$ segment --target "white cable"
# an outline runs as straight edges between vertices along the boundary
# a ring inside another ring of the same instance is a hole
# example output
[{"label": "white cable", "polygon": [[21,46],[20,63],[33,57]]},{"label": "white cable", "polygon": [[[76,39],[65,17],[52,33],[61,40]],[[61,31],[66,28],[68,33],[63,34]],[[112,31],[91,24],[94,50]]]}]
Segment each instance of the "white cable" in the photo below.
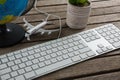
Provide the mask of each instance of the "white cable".
[{"label": "white cable", "polygon": [[[53,16],[58,18],[59,20],[59,26],[60,24],[59,29],[60,29],[58,37],[59,39],[62,31],[62,21],[60,17],[61,16],[54,15]],[[51,13],[51,15],[52,15],[52,14]]]},{"label": "white cable", "polygon": [[48,13],[40,10],[37,8],[37,4],[38,0],[35,0],[35,2],[34,6],[35,10],[43,14],[48,15]]},{"label": "white cable", "polygon": [[48,17],[49,18],[51,14],[48,14],[48,15],[45,20],[46,21],[48,21]]},{"label": "white cable", "polygon": [[60,16],[55,15],[47,13],[47,12],[42,11],[37,8],[37,4],[38,0],[35,0],[35,4],[34,7],[36,11],[45,15],[46,16],[47,16],[45,20],[48,21],[48,19],[50,16],[54,16],[54,17],[58,18],[59,22],[59,26],[60,24],[59,28],[59,30],[60,28],[58,37],[59,39],[62,31],[62,21],[60,17]]}]

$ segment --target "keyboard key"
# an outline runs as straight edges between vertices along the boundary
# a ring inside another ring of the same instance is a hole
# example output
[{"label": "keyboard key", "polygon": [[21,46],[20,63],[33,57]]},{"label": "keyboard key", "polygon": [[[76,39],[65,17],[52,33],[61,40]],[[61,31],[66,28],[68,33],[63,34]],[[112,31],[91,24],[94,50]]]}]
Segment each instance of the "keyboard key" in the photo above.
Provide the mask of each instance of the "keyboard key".
[{"label": "keyboard key", "polygon": [[[57,45],[60,46],[64,44],[62,42],[58,42]],[[52,48],[52,47],[51,46],[51,48]]]},{"label": "keyboard key", "polygon": [[12,66],[12,70],[14,70],[14,71],[19,69],[18,65],[14,65],[16,66]]},{"label": "keyboard key", "polygon": [[9,67],[10,66],[13,66],[14,64],[14,62],[12,61],[7,63]]},{"label": "keyboard key", "polygon": [[81,60],[80,56],[76,56],[72,58],[73,61],[77,61]]},{"label": "keyboard key", "polygon": [[6,75],[2,75],[1,78],[2,80],[6,80],[10,78],[10,75],[8,74],[4,74]]},{"label": "keyboard key", "polygon": [[84,48],[78,51],[80,51],[80,53],[84,53],[89,51],[91,50],[87,47],[85,48]]},{"label": "keyboard key", "polygon": [[96,56],[96,54],[92,51],[90,51],[86,53],[88,56]]},{"label": "keyboard key", "polygon": [[88,36],[85,34],[80,36],[82,36],[82,38],[86,39]]},{"label": "keyboard key", "polygon": [[[45,60],[45,58],[44,57],[40,57],[39,60],[41,62]],[[49,55],[48,54],[48,56],[49,56]]]},{"label": "keyboard key", "polygon": [[34,59],[34,57],[35,56],[31,55],[29,56],[28,57],[29,61],[30,60]]},{"label": "keyboard key", "polygon": [[8,67],[7,66],[6,64],[5,64],[1,64],[0,66],[0,70]]},{"label": "keyboard key", "polygon": [[35,58],[41,57],[40,56],[40,54],[38,53],[33,55],[35,56]]},{"label": "keyboard key", "polygon": [[105,47],[109,50],[110,50],[114,49],[110,46]]},{"label": "keyboard key", "polygon": [[99,49],[95,51],[100,54],[104,52],[100,49]]},{"label": "keyboard key", "polygon": [[52,56],[49,55],[45,56],[46,60],[50,59],[51,57]]},{"label": "keyboard key", "polygon": [[74,53],[75,55],[79,55],[81,53],[79,51],[75,51]]},{"label": "keyboard key", "polygon": [[40,62],[39,61],[38,59],[37,59],[35,59],[31,61],[35,64]]},{"label": "keyboard key", "polygon": [[8,58],[3,58],[1,59],[2,63],[8,62]]},{"label": "keyboard key", "polygon": [[67,44],[70,46],[68,47],[73,47],[75,45],[72,43]]},{"label": "keyboard key", "polygon": [[115,42],[113,41],[115,40],[111,39],[108,41],[112,44]]},{"label": "keyboard key", "polygon": [[79,42],[77,41],[72,43],[75,45],[79,45]]},{"label": "keyboard key", "polygon": [[29,53],[26,52],[22,53],[23,58],[24,57],[29,55],[27,54]]},{"label": "keyboard key", "polygon": [[113,46],[117,48],[120,48],[120,41],[118,42],[113,43]]},{"label": "keyboard key", "polygon": [[85,59],[89,57],[85,54],[80,54],[80,57],[83,59]]},{"label": "keyboard key", "polygon": [[40,67],[36,64],[34,65],[32,65],[32,67],[34,70],[39,68]]},{"label": "keyboard key", "polygon": [[[63,41],[63,44],[67,44],[68,42],[67,41]],[[56,47],[57,47],[57,46],[56,45]]]},{"label": "keyboard key", "polygon": [[103,52],[107,52],[109,50],[105,47],[102,48]]},{"label": "keyboard key", "polygon": [[69,58],[68,54],[64,54],[66,55],[63,55],[64,60],[65,59]]},{"label": "keyboard key", "polygon": [[32,68],[30,67],[26,67],[25,70],[27,72],[32,71]]},{"label": "keyboard key", "polygon": [[21,58],[22,62],[24,62],[28,61],[27,57],[23,57],[25,58]]},{"label": "keyboard key", "polygon": [[63,54],[61,51],[58,51],[57,54],[59,56]]},{"label": "keyboard key", "polygon": [[15,59],[15,64],[20,64],[21,62],[20,58],[19,60],[18,58],[16,61]]},{"label": "keyboard key", "polygon": [[15,54],[11,53],[8,53],[7,56],[13,56]]},{"label": "keyboard key", "polygon": [[15,77],[15,80],[25,80],[24,76],[22,75]]},{"label": "keyboard key", "polygon": [[66,49],[70,47],[67,45],[63,45],[64,49]]},{"label": "keyboard key", "polygon": [[62,50],[63,55],[64,54],[68,53],[68,50]]},{"label": "keyboard key", "polygon": [[12,71],[11,68],[6,68],[1,70],[0,71],[0,76],[4,74],[8,73]]},{"label": "keyboard key", "polygon": [[57,47],[57,44],[53,44],[51,45],[53,48]]},{"label": "keyboard key", "polygon": [[6,55],[2,55],[1,54],[0,59],[8,57]]},{"label": "keyboard key", "polygon": [[47,48],[43,47],[42,46],[41,51],[45,51],[46,49]]},{"label": "keyboard key", "polygon": [[37,53],[38,52],[42,52],[38,49],[33,50]]},{"label": "keyboard key", "polygon": [[38,75],[43,75],[43,73],[48,73],[49,71],[53,71],[57,68],[60,68],[60,66],[64,66],[69,64],[73,62],[72,61],[71,59],[67,59],[65,60],[64,60],[55,64],[49,65],[51,66],[46,66],[42,68],[35,70],[35,73]]},{"label": "keyboard key", "polygon": [[81,49],[85,47],[83,46],[85,45],[81,44],[77,46]]},{"label": "keyboard key", "polygon": [[25,65],[29,66],[33,64],[31,61],[29,61],[25,63],[27,64]]},{"label": "keyboard key", "polygon": [[52,61],[49,60],[45,61],[46,66],[47,65],[50,65],[52,63],[50,62]]},{"label": "keyboard key", "polygon": [[78,46],[74,46],[73,48],[74,50],[78,50],[80,48]]},{"label": "keyboard key", "polygon": [[32,72],[25,73],[24,75],[26,79],[29,79],[35,76],[35,75],[34,71],[30,71]]},{"label": "keyboard key", "polygon": [[42,62],[38,64],[40,68],[45,66],[45,63]]},{"label": "keyboard key", "polygon": [[74,55],[74,53],[72,52],[67,54],[70,56],[68,57],[73,57]]},{"label": "keyboard key", "polygon": [[72,38],[74,39],[72,40],[77,41],[82,39],[78,36],[76,36]]},{"label": "keyboard key", "polygon": [[33,47],[30,47],[26,49],[29,50],[29,51],[33,49]]},{"label": "keyboard key", "polygon": [[18,54],[22,52],[19,50],[17,51],[15,51],[14,54]]},{"label": "keyboard key", "polygon": [[70,52],[74,51],[73,48],[69,48],[68,51]]},{"label": "keyboard key", "polygon": [[21,54],[18,54],[14,56],[17,58],[17,59],[22,57]]},{"label": "keyboard key", "polygon": [[24,74],[25,72],[25,70],[23,69],[21,69],[19,70],[18,71],[19,74]]},{"label": "keyboard key", "polygon": [[60,47],[59,45],[58,50],[60,50],[64,49],[61,45]]},{"label": "keyboard key", "polygon": [[57,58],[58,62],[59,61],[63,60],[63,58],[64,57],[60,56],[58,57]]},{"label": "keyboard key", "polygon": [[16,59],[15,58],[14,56],[13,56],[11,56],[7,58],[11,61]]},{"label": "keyboard key", "polygon": [[12,77],[14,77],[18,75],[18,73],[19,72],[15,71],[10,73]]},{"label": "keyboard key", "polygon": [[51,60],[52,64],[53,63],[57,62],[57,60],[58,59],[54,58],[52,59]]},{"label": "keyboard key", "polygon": [[53,54],[52,52],[51,57],[53,57],[53,58],[57,56],[54,52]]},{"label": "keyboard key", "polygon": [[117,42],[120,40],[118,38],[114,38],[114,41]]}]

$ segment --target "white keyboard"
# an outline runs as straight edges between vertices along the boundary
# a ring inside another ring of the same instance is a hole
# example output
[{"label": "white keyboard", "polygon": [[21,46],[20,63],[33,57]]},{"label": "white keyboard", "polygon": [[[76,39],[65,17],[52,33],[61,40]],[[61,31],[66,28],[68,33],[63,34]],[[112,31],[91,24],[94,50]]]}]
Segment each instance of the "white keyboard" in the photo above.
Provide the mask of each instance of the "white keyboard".
[{"label": "white keyboard", "polygon": [[3,55],[0,56],[0,80],[30,80],[41,76],[49,73],[60,69],[66,67],[83,61],[94,57],[104,53],[106,53],[116,49],[120,48],[120,30],[112,24],[107,24],[109,25],[106,25],[96,28],[82,32],[66,37],[58,39],[41,44],[40,44],[27,48],[17,51],[13,52]]}]

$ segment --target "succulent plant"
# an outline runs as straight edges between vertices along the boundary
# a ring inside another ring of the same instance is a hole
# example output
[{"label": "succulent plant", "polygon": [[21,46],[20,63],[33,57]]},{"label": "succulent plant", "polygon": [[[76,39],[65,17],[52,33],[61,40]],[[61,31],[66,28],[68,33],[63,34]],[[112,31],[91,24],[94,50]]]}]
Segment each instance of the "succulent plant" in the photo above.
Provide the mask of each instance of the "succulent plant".
[{"label": "succulent plant", "polygon": [[69,3],[73,4],[71,5],[82,6],[88,6],[90,4],[88,0],[69,0]]}]

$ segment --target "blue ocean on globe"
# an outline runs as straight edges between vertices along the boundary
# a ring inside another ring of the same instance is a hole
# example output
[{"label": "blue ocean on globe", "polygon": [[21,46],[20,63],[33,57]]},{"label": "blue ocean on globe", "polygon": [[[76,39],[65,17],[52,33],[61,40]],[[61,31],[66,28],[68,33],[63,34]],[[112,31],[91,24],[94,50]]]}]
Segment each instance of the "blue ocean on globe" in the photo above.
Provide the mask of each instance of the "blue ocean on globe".
[{"label": "blue ocean on globe", "polygon": [[21,15],[26,8],[28,3],[28,0],[0,0],[0,24],[4,24],[10,22],[16,18],[16,17]]}]

